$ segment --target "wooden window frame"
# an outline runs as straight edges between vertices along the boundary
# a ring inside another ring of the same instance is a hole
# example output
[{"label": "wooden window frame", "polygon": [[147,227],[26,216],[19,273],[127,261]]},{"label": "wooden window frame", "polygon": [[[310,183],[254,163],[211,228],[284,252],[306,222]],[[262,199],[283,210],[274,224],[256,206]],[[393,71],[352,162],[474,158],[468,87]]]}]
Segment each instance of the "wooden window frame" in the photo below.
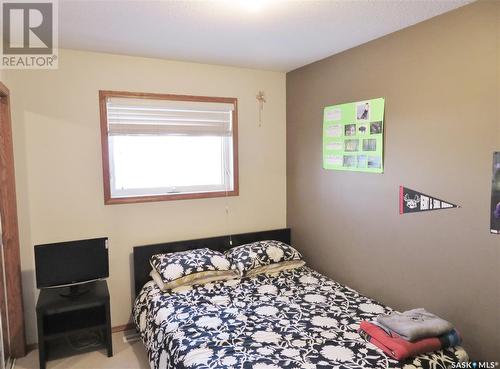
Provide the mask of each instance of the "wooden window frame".
[{"label": "wooden window frame", "polygon": [[[104,202],[106,205],[119,204],[125,204],[149,202],[210,198],[233,196],[239,196],[239,178],[238,155],[238,119],[237,98],[200,96],[169,94],[149,93],[119,91],[99,90],[100,121],[101,139],[104,195]],[[224,103],[229,103],[235,105],[232,114],[233,168],[233,190],[229,191],[198,192],[194,193],[167,194],[124,197],[112,197],[111,192],[110,169],[108,132],[107,111],[107,98],[118,97],[141,99],[148,99],[180,101]]]}]

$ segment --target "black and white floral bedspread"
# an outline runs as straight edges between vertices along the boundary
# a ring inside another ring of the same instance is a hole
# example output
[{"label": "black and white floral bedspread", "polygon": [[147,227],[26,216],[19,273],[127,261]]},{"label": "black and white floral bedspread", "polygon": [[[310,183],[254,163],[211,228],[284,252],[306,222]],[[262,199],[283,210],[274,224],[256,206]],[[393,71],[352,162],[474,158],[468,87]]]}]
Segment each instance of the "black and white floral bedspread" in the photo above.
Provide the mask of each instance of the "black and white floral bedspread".
[{"label": "black and white floral bedspread", "polygon": [[359,322],[391,310],[347,287],[333,281],[307,267],[293,270],[282,272],[275,276],[260,275],[255,277],[190,287],[174,293],[162,293],[153,282],[148,282],[137,298],[134,307],[134,318],[146,348],[152,369],[188,368],[205,369],[275,369],[378,368],[431,369],[448,368],[451,363],[467,359],[467,353],[460,347],[451,348],[410,359],[404,364],[389,358],[373,345],[363,340],[357,333]]}]

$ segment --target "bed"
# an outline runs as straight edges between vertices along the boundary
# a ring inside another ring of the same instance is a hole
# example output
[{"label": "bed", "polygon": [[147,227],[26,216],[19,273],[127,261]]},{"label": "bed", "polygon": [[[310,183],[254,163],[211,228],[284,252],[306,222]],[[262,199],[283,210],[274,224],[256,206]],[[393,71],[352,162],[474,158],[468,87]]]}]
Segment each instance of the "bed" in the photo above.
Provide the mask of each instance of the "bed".
[{"label": "bed", "polygon": [[376,368],[430,369],[449,368],[453,363],[468,360],[466,352],[459,346],[425,354],[401,363],[391,359],[373,345],[362,339],[357,332],[360,320],[370,320],[382,313],[391,312],[390,308],[326,277],[306,266],[272,275],[261,274],[254,277],[231,280],[190,287],[173,292],[162,292],[148,276],[150,269],[148,261],[150,256],[156,253],[178,251],[206,247],[222,251],[231,247],[259,240],[274,239],[290,244],[290,229],[233,235],[230,241],[228,236],[199,240],[144,246],[134,248],[134,267],[136,298],[133,310],[134,321],[144,343],[152,369],[188,368],[234,369],[238,368],[269,369]]}]

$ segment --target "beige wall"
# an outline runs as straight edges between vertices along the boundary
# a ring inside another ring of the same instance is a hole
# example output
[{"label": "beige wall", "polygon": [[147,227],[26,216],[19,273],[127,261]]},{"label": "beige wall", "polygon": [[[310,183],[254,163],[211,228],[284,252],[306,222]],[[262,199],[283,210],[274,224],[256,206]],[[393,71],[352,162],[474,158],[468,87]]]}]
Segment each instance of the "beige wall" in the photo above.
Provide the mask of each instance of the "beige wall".
[{"label": "beige wall", "polygon": [[[93,53],[62,50],[60,54],[59,69],[54,71],[8,71],[6,83],[11,90],[16,170],[21,239],[21,252],[28,341],[35,342],[34,306],[36,299],[36,289],[34,283],[33,244],[108,235],[110,239],[110,274],[109,283],[112,300],[112,322],[114,326],[128,323],[131,310],[131,275],[130,254],[133,246],[152,243],[282,227],[285,226],[286,195],[285,172],[285,75],[281,73]],[[98,89],[237,97],[239,106],[239,146],[240,196],[228,199],[231,217],[225,218],[226,199],[208,199],[107,206],[103,205],[103,195],[98,100]],[[265,91],[267,100],[262,128],[258,128],[258,112],[255,96],[259,90]]]},{"label": "beige wall", "polygon": [[[493,150],[500,150],[499,75],[498,2],[482,2],[468,6],[291,72],[287,74],[287,218],[295,243],[314,267],[346,284],[399,309],[422,306],[454,322],[465,336],[465,346],[476,359],[499,359],[500,311],[500,237],[489,234],[489,214]],[[376,97],[386,97],[385,173],[381,175],[322,170],[322,111],[324,106]],[[463,208],[402,216],[398,214],[398,185],[404,185],[459,204]]]}]

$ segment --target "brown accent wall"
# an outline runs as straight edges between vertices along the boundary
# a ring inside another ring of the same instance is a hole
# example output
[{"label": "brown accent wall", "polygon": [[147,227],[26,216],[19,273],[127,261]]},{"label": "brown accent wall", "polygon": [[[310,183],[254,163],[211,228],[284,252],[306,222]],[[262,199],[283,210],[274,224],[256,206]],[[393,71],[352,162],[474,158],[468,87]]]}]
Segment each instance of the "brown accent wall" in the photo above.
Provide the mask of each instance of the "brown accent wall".
[{"label": "brown accent wall", "polygon": [[[492,156],[493,150],[500,150],[499,77],[499,26],[500,2],[488,1],[470,5],[293,71],[287,74],[287,221],[293,232],[294,242],[312,266],[335,279],[400,310],[422,306],[454,322],[465,336],[465,348],[477,360],[500,359],[500,237],[489,234],[489,210]],[[324,106],[378,97],[386,98],[385,173],[381,175],[322,170],[322,112]],[[398,185],[404,185],[458,204],[463,208],[400,216],[398,212]]]}]

